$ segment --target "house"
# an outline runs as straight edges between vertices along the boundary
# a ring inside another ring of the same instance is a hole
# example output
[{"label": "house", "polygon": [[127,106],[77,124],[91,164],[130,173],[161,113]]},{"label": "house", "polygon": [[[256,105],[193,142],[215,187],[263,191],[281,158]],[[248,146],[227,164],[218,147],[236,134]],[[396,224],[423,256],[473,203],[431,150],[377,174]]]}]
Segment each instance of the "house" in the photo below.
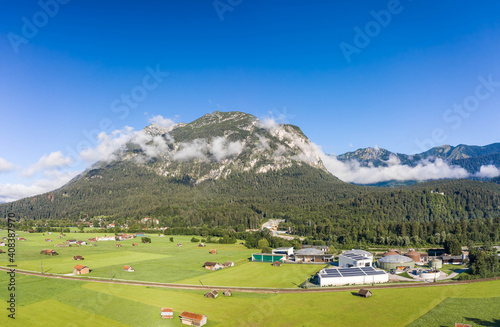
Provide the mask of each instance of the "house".
[{"label": "house", "polygon": [[207,298],[209,298],[216,299],[219,295],[218,291],[214,290],[210,292],[205,294],[204,296]]},{"label": "house", "polygon": [[199,247],[205,247],[207,246],[203,243],[201,243],[200,242]]},{"label": "house", "polygon": [[447,255],[443,255],[437,258],[439,258],[442,260],[443,264],[462,264],[464,259],[463,256],[455,256]]},{"label": "house", "polygon": [[212,249],[208,252],[211,254],[217,254],[217,250],[216,249]]},{"label": "house", "polygon": [[42,254],[49,255],[54,256],[52,255],[57,255],[59,254],[55,251],[50,249],[45,249],[40,252]]},{"label": "house", "polygon": [[80,245],[86,245],[88,244],[84,241],[78,241],[77,244]]},{"label": "house", "polygon": [[52,242],[52,240],[50,239],[45,239],[46,242]]},{"label": "house", "polygon": [[138,243],[133,243],[132,246],[138,246]]},{"label": "house", "polygon": [[273,262],[272,265],[273,266],[277,267],[281,267],[282,265],[283,264],[279,261],[275,261],[277,262]]},{"label": "house", "polygon": [[84,274],[88,274],[90,271],[89,267],[82,265],[76,265],[74,268],[73,274],[80,275]]},{"label": "house", "polygon": [[63,247],[63,244],[57,244],[57,247]]},{"label": "house", "polygon": [[206,324],[207,323],[207,319],[208,317],[204,315],[193,313],[184,311],[180,316],[182,324],[193,326],[202,326]]},{"label": "house", "polygon": [[178,243],[177,246],[178,247],[182,247],[182,243]]},{"label": "house", "polygon": [[113,235],[114,236],[106,236],[106,235],[102,237],[96,237],[96,241],[115,241],[116,239],[117,238]]},{"label": "house", "polygon": [[26,239],[21,237],[22,238],[18,238],[19,241],[26,241]]},{"label": "house", "polygon": [[231,297],[232,295],[232,291],[230,290],[226,290],[223,294],[225,295],[223,296]]},{"label": "house", "polygon": [[164,319],[173,319],[173,308],[162,308],[161,311],[161,318]]},{"label": "house", "polygon": [[70,239],[72,240],[67,240],[67,244],[70,245],[76,245],[78,241],[75,239]]},{"label": "house", "polygon": [[133,267],[126,265],[123,267],[124,271],[129,272],[134,272],[135,270]]},{"label": "house", "polygon": [[95,238],[89,238],[88,241],[91,242],[95,242],[98,240]]},{"label": "house", "polygon": [[0,253],[7,253],[5,252],[4,251],[0,249]]},{"label": "house", "polygon": [[0,242],[0,246],[6,246],[5,243],[6,242]]},{"label": "house", "polygon": [[118,243],[117,242],[116,247],[122,247],[122,244]]},{"label": "house", "polygon": [[366,298],[368,298],[372,296],[372,294],[370,290],[362,289],[360,289],[358,293],[358,296]]},{"label": "house", "polygon": [[294,255],[295,259],[295,262],[310,263],[324,263],[333,262],[334,260],[334,255],[332,254],[326,254],[322,252],[324,251],[314,248],[307,248],[296,251]]},{"label": "house", "polygon": [[75,256],[74,255],[73,260],[84,260],[84,258],[80,255],[76,255],[78,256]]},{"label": "house", "polygon": [[235,265],[235,263],[231,261],[228,261],[224,263],[224,266],[227,267],[234,267]]},{"label": "house", "polygon": [[204,265],[205,269],[213,271],[220,270],[226,267],[218,263],[212,262],[204,262],[206,263]]}]

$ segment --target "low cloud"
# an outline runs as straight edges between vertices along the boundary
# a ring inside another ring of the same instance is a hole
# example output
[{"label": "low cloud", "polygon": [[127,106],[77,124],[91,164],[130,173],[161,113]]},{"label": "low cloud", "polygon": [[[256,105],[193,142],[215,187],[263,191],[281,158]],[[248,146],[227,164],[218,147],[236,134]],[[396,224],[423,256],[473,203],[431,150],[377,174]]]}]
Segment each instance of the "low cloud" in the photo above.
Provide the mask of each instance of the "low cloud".
[{"label": "low cloud", "polygon": [[180,161],[196,159],[206,159],[206,155],[208,148],[207,141],[200,139],[196,139],[191,142],[185,143],[184,142],[180,144],[179,149],[174,155],[173,158],[175,160],[180,160]]},{"label": "low cloud", "polygon": [[228,157],[239,155],[243,149],[243,143],[239,141],[232,142],[228,142],[225,138],[221,137],[216,137],[212,142],[210,146],[210,150],[211,154],[215,157],[217,161],[219,161]]},{"label": "low cloud", "polygon": [[125,146],[125,145],[134,135],[133,128],[127,126],[121,130],[115,130],[109,134],[102,132],[97,136],[98,141],[98,145],[94,148],[89,148],[81,151],[80,156],[83,160],[90,162],[103,161],[111,161],[117,159],[116,152],[117,151]]},{"label": "low cloud", "polygon": [[175,124],[176,123],[172,120],[168,118],[164,117],[160,115],[156,115],[149,119],[149,123],[153,123],[163,128],[167,129],[171,129]]},{"label": "low cloud", "polygon": [[13,163],[9,162],[6,160],[0,157],[0,173],[8,172],[13,170],[15,169],[15,165]]},{"label": "low cloud", "polygon": [[20,183],[16,184],[0,184],[0,202],[9,202],[28,197],[48,192],[59,188],[66,184],[73,178],[78,175],[79,171],[65,172],[60,172],[53,170],[47,172],[43,173],[46,178],[38,180],[31,184],[24,184]]},{"label": "low cloud", "polygon": [[500,176],[500,171],[496,166],[492,165],[483,165],[482,167],[481,165],[479,172],[478,171],[475,175],[474,173],[474,177],[483,178],[494,178]]},{"label": "low cloud", "polygon": [[45,155],[40,158],[38,162],[32,165],[26,170],[22,172],[22,176],[27,177],[31,177],[36,173],[48,169],[56,169],[60,168],[67,167],[73,163],[73,159],[69,157],[64,156],[61,151],[56,151],[58,152],[53,152],[48,155]]}]

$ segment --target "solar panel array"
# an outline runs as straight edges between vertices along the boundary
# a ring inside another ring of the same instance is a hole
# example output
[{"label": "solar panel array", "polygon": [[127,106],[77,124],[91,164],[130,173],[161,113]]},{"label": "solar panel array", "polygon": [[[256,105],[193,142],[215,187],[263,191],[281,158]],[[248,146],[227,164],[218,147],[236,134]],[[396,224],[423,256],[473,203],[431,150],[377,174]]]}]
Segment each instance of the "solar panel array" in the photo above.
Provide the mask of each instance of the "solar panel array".
[{"label": "solar panel array", "polygon": [[359,268],[355,267],[356,268],[331,268],[323,270],[323,273],[320,273],[320,276],[324,278],[334,278],[347,277],[368,276],[383,275],[387,273],[383,271],[378,271],[371,267],[363,267]]},{"label": "solar panel array", "polygon": [[354,260],[361,260],[370,259],[363,256],[357,254],[351,253],[343,253],[345,254],[341,254],[344,256],[350,258]]}]

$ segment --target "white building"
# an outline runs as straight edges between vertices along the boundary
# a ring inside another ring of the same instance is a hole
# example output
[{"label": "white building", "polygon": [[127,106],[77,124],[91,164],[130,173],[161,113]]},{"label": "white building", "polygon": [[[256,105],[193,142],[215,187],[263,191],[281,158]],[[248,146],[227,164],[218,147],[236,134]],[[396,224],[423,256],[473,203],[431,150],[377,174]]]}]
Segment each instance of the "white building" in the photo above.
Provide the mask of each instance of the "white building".
[{"label": "white building", "polygon": [[277,248],[272,250],[272,254],[284,254],[287,256],[287,260],[294,252],[294,248],[292,247],[280,247],[282,248]]},{"label": "white building", "polygon": [[386,283],[389,279],[389,275],[384,271],[379,271],[372,267],[364,267],[360,268],[330,268],[321,270],[318,274],[318,280],[321,287],[328,286],[354,285],[355,284],[365,284]]},{"label": "white building", "polygon": [[362,250],[352,249],[354,250],[347,251],[339,255],[339,268],[364,267],[372,267],[373,259],[373,255],[369,252]]}]

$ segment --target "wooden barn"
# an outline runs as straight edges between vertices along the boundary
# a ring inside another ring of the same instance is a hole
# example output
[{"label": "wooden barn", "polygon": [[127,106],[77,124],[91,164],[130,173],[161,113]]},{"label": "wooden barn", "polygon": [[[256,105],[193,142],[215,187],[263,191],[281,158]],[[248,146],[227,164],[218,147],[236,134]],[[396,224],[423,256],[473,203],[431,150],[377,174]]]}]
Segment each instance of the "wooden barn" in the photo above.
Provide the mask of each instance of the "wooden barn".
[{"label": "wooden barn", "polygon": [[365,298],[368,298],[372,296],[372,294],[370,290],[362,289],[360,289],[358,293],[358,296]]},{"label": "wooden barn", "polygon": [[118,243],[117,242],[116,247],[122,247],[122,244]]},{"label": "wooden barn", "polygon": [[133,243],[132,246],[138,246],[138,243]]},{"label": "wooden barn", "polygon": [[281,267],[282,265],[283,264],[279,261],[275,261],[277,262],[273,262],[272,265],[273,266],[277,267]]},{"label": "wooden barn", "polygon": [[232,291],[230,290],[226,290],[223,294],[225,295],[223,296],[230,297],[232,296]]},{"label": "wooden barn", "polygon": [[216,299],[219,295],[218,291],[215,290],[205,294],[204,297],[209,298]]},{"label": "wooden barn", "polygon": [[207,322],[207,316],[199,314],[184,311],[180,316],[182,324],[193,326],[204,326]]},{"label": "wooden barn", "polygon": [[77,255],[73,257],[73,260],[84,260],[83,256],[79,255]]},{"label": "wooden barn", "polygon": [[217,254],[217,250],[216,249],[212,249],[208,252],[211,254]]},{"label": "wooden barn", "polygon": [[124,271],[129,272],[133,272],[136,270],[131,266],[126,265],[126,266],[123,267]]},{"label": "wooden barn", "polygon": [[88,274],[89,274],[90,270],[89,267],[82,265],[76,265],[74,268],[74,269],[73,273],[77,275]]},{"label": "wooden barn", "polygon": [[224,263],[224,266],[227,267],[234,267],[235,265],[235,263],[231,261],[228,261]]}]

